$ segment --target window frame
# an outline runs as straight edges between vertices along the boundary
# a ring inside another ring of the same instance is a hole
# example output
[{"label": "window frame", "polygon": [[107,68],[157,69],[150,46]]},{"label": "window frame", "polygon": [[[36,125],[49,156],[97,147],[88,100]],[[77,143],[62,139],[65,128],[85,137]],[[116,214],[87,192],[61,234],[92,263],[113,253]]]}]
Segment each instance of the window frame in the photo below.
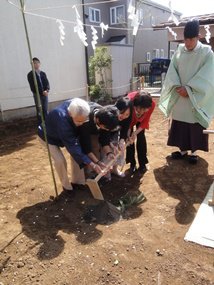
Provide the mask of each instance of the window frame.
[{"label": "window frame", "polygon": [[175,50],[171,49],[170,50],[169,59],[173,59],[172,58],[175,53]]},{"label": "window frame", "polygon": [[[125,5],[117,5],[119,6],[110,7],[110,25],[115,25],[122,24],[122,22],[121,23],[117,22],[117,8],[121,8],[122,6],[123,10],[124,21],[123,23],[125,23]],[[113,24],[112,19],[112,13],[113,9],[115,11],[114,13],[115,21]]]},{"label": "window frame", "polygon": [[147,62],[151,62],[151,53],[149,52],[146,53],[146,58]]},{"label": "window frame", "polygon": [[165,49],[160,49],[160,58],[164,58],[165,53],[164,50]]},{"label": "window frame", "polygon": [[[89,21],[93,23],[100,23],[101,21],[101,10],[96,8],[90,7],[89,8]],[[96,12],[100,13],[99,14],[99,21],[96,21]],[[92,17],[93,19],[92,15],[93,15],[95,19],[93,21]]]},{"label": "window frame", "polygon": [[160,50],[158,49],[153,49],[153,55],[155,53],[154,59],[155,58],[160,58]]}]

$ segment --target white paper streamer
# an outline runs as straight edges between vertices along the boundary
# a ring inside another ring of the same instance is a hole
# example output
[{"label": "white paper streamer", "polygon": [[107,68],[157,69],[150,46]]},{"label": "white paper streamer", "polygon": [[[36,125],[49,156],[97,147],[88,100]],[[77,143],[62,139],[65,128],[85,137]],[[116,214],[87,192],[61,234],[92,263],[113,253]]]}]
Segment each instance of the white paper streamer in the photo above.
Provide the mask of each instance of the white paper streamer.
[{"label": "white paper streamer", "polygon": [[166,27],[169,31],[174,37],[175,41],[177,38],[177,33],[172,30],[168,25],[167,27]]},{"label": "white paper streamer", "polygon": [[128,15],[128,19],[133,20],[133,19],[135,12],[135,6],[133,5],[133,1],[131,0],[129,2],[128,11],[127,9]]},{"label": "white paper streamer", "polygon": [[169,1],[169,9],[171,10],[171,14],[168,20],[169,21],[173,21],[176,25],[177,27],[179,25],[179,21],[178,20],[174,14],[174,11],[172,7],[171,1]]},{"label": "white paper streamer", "polygon": [[133,19],[132,20],[131,25],[133,28],[133,35],[136,36],[141,20],[142,21],[141,17],[141,13],[140,9],[137,9],[136,13],[133,15]]},{"label": "white paper streamer", "polygon": [[87,46],[88,46],[86,33],[84,31],[83,24],[81,20],[80,21],[80,16],[77,9],[75,5],[72,7],[75,9],[76,15],[76,23],[77,23],[75,27],[74,28],[74,32],[77,33],[80,39],[86,47]]},{"label": "white paper streamer", "polygon": [[100,24],[102,36],[103,39],[104,34],[104,30],[106,30],[107,31],[109,27],[108,24],[106,26],[102,21]]},{"label": "white paper streamer", "polygon": [[132,20],[131,21],[131,27],[133,27],[133,35],[136,36],[138,29],[142,19],[141,18],[142,16],[141,9],[137,9],[137,11],[134,4],[133,5],[133,0],[130,0],[129,2],[128,11],[127,9],[128,15],[128,19]]},{"label": "white paper streamer", "polygon": [[208,44],[209,43],[210,43],[211,34],[210,30],[210,26],[208,25],[204,25],[204,28],[206,32],[205,38]]},{"label": "white paper streamer", "polygon": [[92,39],[91,43],[94,50],[95,50],[97,42],[98,37],[97,34],[97,30],[92,26],[91,25],[92,35]]},{"label": "white paper streamer", "polygon": [[64,46],[65,34],[65,28],[61,20],[57,19],[56,22],[59,26],[60,38],[60,42],[61,46]]},{"label": "white paper streamer", "polygon": [[78,17],[80,20],[80,16],[78,11],[75,5],[71,8],[74,8],[75,9],[76,17],[77,19]]}]

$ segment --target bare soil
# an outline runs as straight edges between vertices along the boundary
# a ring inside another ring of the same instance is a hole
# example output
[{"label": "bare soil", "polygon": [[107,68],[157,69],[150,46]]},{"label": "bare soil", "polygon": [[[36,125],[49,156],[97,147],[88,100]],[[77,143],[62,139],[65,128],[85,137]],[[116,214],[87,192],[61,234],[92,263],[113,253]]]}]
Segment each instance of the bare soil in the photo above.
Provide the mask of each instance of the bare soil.
[{"label": "bare soil", "polygon": [[[0,226],[1,230],[0,241],[0,284],[7,285],[15,284],[48,285],[56,284],[61,285],[92,285],[111,284],[134,285],[209,285],[214,284],[214,253],[213,249],[184,241],[184,237],[190,226],[214,178],[214,137],[210,135],[210,153],[199,152],[200,158],[197,165],[191,165],[186,161],[172,161],[169,155],[174,149],[166,146],[167,134],[167,123],[157,107],[151,121],[150,130],[146,132],[148,145],[149,169],[143,176],[137,174],[132,177],[127,173],[126,178],[122,179],[114,177],[110,183],[101,188],[107,201],[114,201],[129,191],[141,190],[145,195],[147,201],[137,206],[133,206],[128,209],[120,221],[108,225],[95,223],[86,223],[82,218],[88,206],[94,202],[88,188],[77,191],[75,197],[68,197],[63,195],[56,201],[51,201],[50,196],[55,194],[47,154],[41,146],[37,138],[35,120],[25,120],[0,125],[0,193],[1,197],[0,214]],[[62,190],[57,177],[57,183],[59,194]]]}]

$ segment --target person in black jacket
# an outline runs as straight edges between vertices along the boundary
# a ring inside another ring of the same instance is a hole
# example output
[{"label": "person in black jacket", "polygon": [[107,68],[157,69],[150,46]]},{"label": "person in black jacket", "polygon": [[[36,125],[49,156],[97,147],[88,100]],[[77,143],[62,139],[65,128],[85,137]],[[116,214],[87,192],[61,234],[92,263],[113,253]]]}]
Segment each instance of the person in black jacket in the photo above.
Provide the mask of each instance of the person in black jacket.
[{"label": "person in black jacket", "polygon": [[[119,126],[118,114],[118,110],[113,106],[102,106],[98,104],[93,102],[89,102],[90,109],[89,120],[83,125],[79,127],[80,143],[82,147],[86,154],[90,154],[93,150],[93,142],[95,138],[92,136],[96,136],[97,145],[99,142],[100,148],[110,144],[110,138],[109,134],[115,130],[118,130]],[[98,159],[100,159],[100,154],[96,153]]]},{"label": "person in black jacket", "polygon": [[[105,164],[103,162],[103,155],[107,156],[109,160],[114,158],[112,150],[110,146],[111,140],[110,134],[119,128],[118,111],[115,106],[102,106],[98,104],[93,102],[89,102],[90,109],[89,120],[78,128],[78,132],[79,136],[80,144],[84,153],[87,154],[90,159],[101,167],[105,168]],[[72,171],[76,179],[80,176],[77,173],[78,169],[74,163],[72,166]],[[77,179],[76,183],[80,185],[80,182]],[[91,173],[90,172],[85,174],[88,175]]]},{"label": "person in black jacket", "polygon": [[[33,60],[36,76],[38,87],[41,103],[44,118],[46,118],[48,113],[48,95],[50,88],[49,82],[47,78],[46,73],[40,70],[40,61],[38,58],[34,57]],[[28,81],[30,86],[31,91],[32,91],[35,103],[37,115],[38,123],[39,126],[41,123],[41,114],[40,114],[38,102],[36,94],[36,90],[33,78],[33,73],[34,72],[30,71],[27,76]]]},{"label": "person in black jacket", "polygon": [[[99,140],[101,148],[101,155],[103,162],[107,163],[109,160],[114,159],[116,154],[120,151],[120,154],[114,164],[111,172],[116,175],[120,177],[124,177],[126,173],[124,173],[118,169],[118,166],[123,166],[124,162],[124,154],[126,143],[127,135],[131,121],[131,116],[132,110],[131,105],[132,105],[131,101],[125,98],[120,98],[115,105],[111,105],[103,107],[103,112],[97,112],[96,116],[99,121],[102,122],[99,133]],[[117,120],[117,126],[109,126],[110,120],[107,115],[107,110],[111,110],[111,112],[114,112],[115,119]],[[106,177],[107,179],[111,179],[110,172]],[[104,123],[104,117],[107,120]],[[102,118],[101,116],[102,113]]]}]

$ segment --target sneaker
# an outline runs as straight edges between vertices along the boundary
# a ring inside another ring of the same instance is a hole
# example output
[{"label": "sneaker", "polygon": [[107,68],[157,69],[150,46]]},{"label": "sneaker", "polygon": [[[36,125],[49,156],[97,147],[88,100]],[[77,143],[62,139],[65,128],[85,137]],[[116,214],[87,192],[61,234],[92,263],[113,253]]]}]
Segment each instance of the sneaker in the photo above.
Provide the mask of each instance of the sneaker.
[{"label": "sneaker", "polygon": [[113,174],[117,176],[122,178],[125,177],[125,173],[117,169],[114,169],[112,172]]},{"label": "sneaker", "polygon": [[131,163],[130,168],[129,170],[131,174],[134,174],[137,170],[135,163],[133,166]]},{"label": "sneaker", "polygon": [[192,164],[197,164],[198,160],[198,156],[196,155],[189,155],[188,158],[189,163]]},{"label": "sneaker", "polygon": [[180,151],[175,151],[177,152],[172,152],[171,154],[171,158],[177,160],[185,158],[187,155],[187,153],[183,154],[182,155]]}]

